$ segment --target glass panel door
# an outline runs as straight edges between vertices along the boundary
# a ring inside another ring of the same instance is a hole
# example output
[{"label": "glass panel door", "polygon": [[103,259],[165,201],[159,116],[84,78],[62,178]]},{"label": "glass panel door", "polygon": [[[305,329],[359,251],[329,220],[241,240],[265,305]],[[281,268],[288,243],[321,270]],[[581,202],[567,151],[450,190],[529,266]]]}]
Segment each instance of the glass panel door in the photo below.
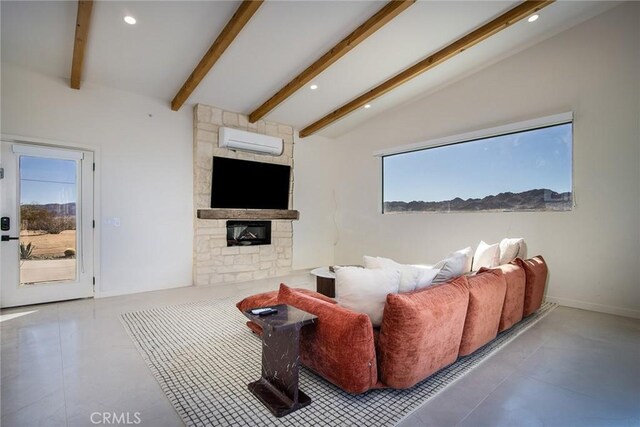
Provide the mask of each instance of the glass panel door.
[{"label": "glass panel door", "polygon": [[93,151],[58,148],[5,140],[0,144],[0,163],[4,171],[4,178],[0,180],[0,215],[2,219],[2,240],[0,244],[0,308],[90,297],[94,295],[94,209],[93,188],[94,184]]},{"label": "glass panel door", "polygon": [[77,276],[77,268],[76,255],[77,251],[78,185],[78,160],[73,160],[28,156],[19,156],[20,190],[20,284],[25,285],[32,285],[40,283],[75,281]]}]

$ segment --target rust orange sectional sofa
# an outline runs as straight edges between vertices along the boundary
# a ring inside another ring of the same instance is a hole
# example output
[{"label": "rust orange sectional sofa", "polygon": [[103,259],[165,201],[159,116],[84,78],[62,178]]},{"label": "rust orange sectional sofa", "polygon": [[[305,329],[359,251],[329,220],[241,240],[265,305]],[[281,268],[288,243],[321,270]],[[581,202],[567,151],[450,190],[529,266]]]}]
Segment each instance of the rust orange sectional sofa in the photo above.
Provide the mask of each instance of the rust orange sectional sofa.
[{"label": "rust orange sectional sofa", "polygon": [[[304,328],[300,339],[301,360],[303,364],[343,390],[356,394],[375,388],[409,388],[462,357],[469,355],[495,338],[497,334],[509,328],[538,309],[542,303],[548,272],[544,259],[539,255],[528,260],[517,259],[512,263],[491,269],[482,269],[475,275],[458,277],[446,283],[411,292],[387,295],[381,328],[373,328],[369,316],[340,307],[333,299],[312,291],[290,288],[282,283],[279,290],[255,295],[244,299],[236,305],[241,311],[276,304],[289,304],[319,317],[314,327]],[[257,334],[263,333],[258,326],[249,322],[248,326]]]}]

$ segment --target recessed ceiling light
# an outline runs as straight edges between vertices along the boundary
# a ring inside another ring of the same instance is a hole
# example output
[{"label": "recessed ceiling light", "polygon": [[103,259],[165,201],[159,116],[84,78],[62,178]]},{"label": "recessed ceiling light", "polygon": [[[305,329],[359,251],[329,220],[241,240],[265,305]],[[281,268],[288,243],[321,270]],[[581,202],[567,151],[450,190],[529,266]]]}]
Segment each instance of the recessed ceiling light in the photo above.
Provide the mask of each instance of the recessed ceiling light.
[{"label": "recessed ceiling light", "polygon": [[310,87],[311,90],[316,90],[318,87],[318,85],[314,84],[313,83]]},{"label": "recessed ceiling light", "polygon": [[125,15],[124,20],[127,24],[133,25],[137,22],[135,18],[131,16],[126,16]]},{"label": "recessed ceiling light", "polygon": [[367,109],[371,108],[371,104],[365,104],[363,108]]},{"label": "recessed ceiling light", "polygon": [[531,15],[528,19],[528,22],[535,22],[539,17],[539,15],[537,14],[533,14],[535,15]]}]

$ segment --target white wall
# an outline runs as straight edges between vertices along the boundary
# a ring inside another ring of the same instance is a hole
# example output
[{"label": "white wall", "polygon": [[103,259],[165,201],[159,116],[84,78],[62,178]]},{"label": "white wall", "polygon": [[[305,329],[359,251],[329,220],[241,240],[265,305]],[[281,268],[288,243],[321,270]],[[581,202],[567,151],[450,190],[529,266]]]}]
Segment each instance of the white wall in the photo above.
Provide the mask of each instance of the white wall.
[{"label": "white wall", "polygon": [[[168,102],[85,83],[79,91],[70,89],[67,81],[38,74],[2,64],[1,130],[3,134],[59,140],[95,148],[100,182],[100,204],[98,210],[102,218],[100,233],[100,271],[96,288],[98,296],[103,296],[192,285],[193,198],[192,193],[192,109],[186,106],[179,112],[170,111]],[[111,217],[120,218],[121,226],[116,228],[105,223]]]},{"label": "white wall", "polygon": [[[69,89],[67,81],[2,64],[1,133],[57,140],[96,149],[101,201],[98,210],[102,219],[99,229],[101,270],[96,288],[98,297],[192,285],[193,196],[192,174],[192,109],[186,106],[178,112],[170,111],[167,102],[91,84],[84,84],[79,91]],[[300,269],[332,264],[334,260],[335,226],[334,177],[332,140],[316,136],[296,141],[294,152],[294,209],[300,210],[300,220],[294,222],[293,268]],[[121,226],[116,228],[106,222],[113,217],[121,218]]]},{"label": "white wall", "polygon": [[[469,245],[476,246],[480,239],[493,243],[506,236],[525,237],[530,255],[543,254],[550,267],[549,298],[567,305],[640,317],[640,3],[631,2],[623,5],[500,62],[425,98],[380,115],[336,142],[333,157],[341,162],[336,169],[338,187],[339,237],[335,259],[336,263],[358,263],[364,254],[387,256],[406,263],[436,262],[449,252]],[[574,110],[574,172],[576,208],[569,213],[479,213],[384,215],[378,213],[381,177],[379,164],[371,153],[381,149],[553,114]]]},{"label": "white wall", "polygon": [[300,211],[300,221],[293,221],[293,269],[312,268],[320,266],[332,265],[334,261],[334,246],[337,232],[335,220],[336,216],[336,204],[334,190],[335,177],[333,140],[319,136],[314,136],[302,139],[296,137],[294,147],[294,196],[293,200],[294,208]]}]

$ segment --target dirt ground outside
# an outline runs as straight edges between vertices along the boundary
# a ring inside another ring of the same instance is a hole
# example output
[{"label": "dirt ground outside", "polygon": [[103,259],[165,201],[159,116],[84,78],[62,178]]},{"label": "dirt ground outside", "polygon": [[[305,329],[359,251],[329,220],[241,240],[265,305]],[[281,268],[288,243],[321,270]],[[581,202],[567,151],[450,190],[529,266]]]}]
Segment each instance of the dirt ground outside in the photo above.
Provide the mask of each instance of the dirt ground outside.
[{"label": "dirt ground outside", "polygon": [[31,243],[34,247],[32,255],[34,259],[44,259],[65,258],[64,250],[68,249],[72,249],[76,250],[76,230],[67,230],[57,234],[46,234],[35,231],[21,231],[20,236],[20,243],[25,244]]}]

